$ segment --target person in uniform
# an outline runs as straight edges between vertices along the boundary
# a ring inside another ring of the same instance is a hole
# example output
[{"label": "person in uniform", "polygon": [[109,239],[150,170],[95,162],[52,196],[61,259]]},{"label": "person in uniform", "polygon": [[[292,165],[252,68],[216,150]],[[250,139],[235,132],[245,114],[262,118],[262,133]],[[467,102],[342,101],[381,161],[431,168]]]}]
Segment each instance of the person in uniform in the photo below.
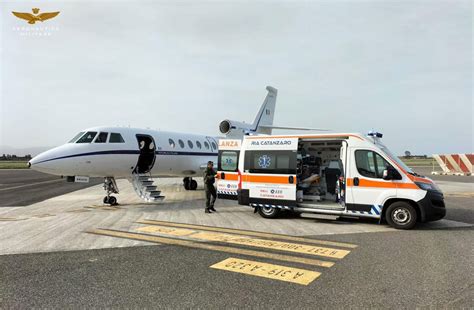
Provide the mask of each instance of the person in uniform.
[{"label": "person in uniform", "polygon": [[[204,181],[206,196],[206,204],[205,213],[217,212],[215,208],[214,209],[214,204],[216,200],[216,190],[214,186],[215,180],[216,172],[213,168],[213,163],[214,162],[210,161],[207,163],[207,167],[204,174]],[[212,195],[212,200],[211,198]]]}]

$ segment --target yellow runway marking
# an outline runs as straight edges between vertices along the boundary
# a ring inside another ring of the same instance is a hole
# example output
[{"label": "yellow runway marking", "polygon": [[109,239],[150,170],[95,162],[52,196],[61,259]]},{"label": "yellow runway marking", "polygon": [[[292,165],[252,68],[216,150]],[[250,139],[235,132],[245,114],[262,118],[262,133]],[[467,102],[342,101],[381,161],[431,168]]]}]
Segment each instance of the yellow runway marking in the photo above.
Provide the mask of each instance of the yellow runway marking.
[{"label": "yellow runway marking", "polygon": [[146,234],[136,233],[106,229],[95,229],[87,232],[92,234],[108,236],[157,243],[161,244],[181,246],[200,249],[222,252],[240,255],[252,256],[261,258],[278,260],[288,262],[297,263],[328,268],[333,266],[335,262],[324,261],[315,259],[299,257],[257,251],[210,244],[185,240],[179,239],[174,239]]},{"label": "yellow runway marking", "polygon": [[210,266],[211,268],[228,271],[261,277],[303,285],[307,285],[309,284],[321,275],[321,273],[302,269],[253,261],[235,258],[230,258]]},{"label": "yellow runway marking", "polygon": [[52,214],[39,214],[37,215],[33,215],[33,217],[38,218],[42,218],[56,216]]},{"label": "yellow runway marking", "polygon": [[264,248],[274,250],[286,251],[303,254],[315,255],[340,259],[345,257],[351,251],[324,247],[294,243],[285,242],[263,239],[252,238],[247,236],[226,234],[214,232],[203,232],[184,229],[155,226],[147,226],[138,229],[138,230],[150,232],[155,232],[166,235],[175,236],[185,236],[203,241],[212,241],[240,245]]},{"label": "yellow runway marking", "polygon": [[317,244],[326,245],[349,248],[357,248],[357,245],[347,243],[335,242],[323,240],[310,239],[308,238],[269,233],[253,231],[233,229],[229,228],[213,227],[180,223],[175,223],[162,221],[152,220],[141,220],[136,223],[167,226],[185,228],[196,229],[200,230],[221,232],[235,234],[267,238],[273,238],[290,241],[302,242],[312,244]]},{"label": "yellow runway marking", "polygon": [[196,231],[185,229],[180,229],[164,227],[154,226],[146,226],[137,229],[138,231],[152,233],[158,233],[175,236],[188,236],[193,234],[197,232]]},{"label": "yellow runway marking", "polygon": [[14,218],[4,217],[0,217],[0,221],[19,221],[27,219],[25,218]]},{"label": "yellow runway marking", "polygon": [[308,254],[340,259],[345,257],[351,251],[316,246],[285,242],[261,239],[256,239],[244,236],[239,236],[208,232],[199,232],[190,236],[190,237],[205,241],[211,241],[220,242],[264,248],[268,249],[285,251],[303,254]]}]

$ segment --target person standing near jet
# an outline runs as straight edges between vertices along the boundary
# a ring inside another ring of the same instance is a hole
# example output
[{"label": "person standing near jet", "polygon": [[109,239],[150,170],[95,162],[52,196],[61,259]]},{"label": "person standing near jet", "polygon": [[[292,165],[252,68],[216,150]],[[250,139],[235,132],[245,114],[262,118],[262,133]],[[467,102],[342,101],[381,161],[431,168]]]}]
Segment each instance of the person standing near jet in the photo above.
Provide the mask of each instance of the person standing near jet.
[{"label": "person standing near jet", "polygon": [[[207,167],[204,174],[204,181],[206,196],[206,204],[205,213],[217,212],[218,211],[214,208],[214,204],[216,200],[216,190],[214,186],[215,181],[215,177],[217,173],[213,168],[213,163],[214,162],[210,161],[207,163]],[[211,198],[212,195],[212,200]]]}]

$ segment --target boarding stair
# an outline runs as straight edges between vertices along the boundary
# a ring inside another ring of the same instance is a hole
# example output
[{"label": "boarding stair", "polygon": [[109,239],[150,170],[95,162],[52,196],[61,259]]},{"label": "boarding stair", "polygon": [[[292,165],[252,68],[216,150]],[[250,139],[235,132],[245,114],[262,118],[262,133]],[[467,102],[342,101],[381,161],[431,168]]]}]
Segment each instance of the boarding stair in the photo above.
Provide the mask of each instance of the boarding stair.
[{"label": "boarding stair", "polygon": [[147,202],[157,202],[161,201],[166,197],[161,195],[161,191],[157,190],[157,186],[153,185],[154,181],[150,173],[138,173],[134,172],[132,176],[131,182],[136,193],[141,199]]}]

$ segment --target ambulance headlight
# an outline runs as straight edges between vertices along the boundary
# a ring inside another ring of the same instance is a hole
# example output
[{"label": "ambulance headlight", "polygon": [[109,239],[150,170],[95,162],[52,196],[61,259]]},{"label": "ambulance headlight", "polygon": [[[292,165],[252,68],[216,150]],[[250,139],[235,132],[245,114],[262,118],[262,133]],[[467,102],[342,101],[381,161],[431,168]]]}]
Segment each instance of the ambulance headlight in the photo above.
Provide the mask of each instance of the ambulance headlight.
[{"label": "ambulance headlight", "polygon": [[420,188],[420,189],[428,191],[432,191],[441,192],[440,188],[433,183],[417,182],[414,183]]}]

